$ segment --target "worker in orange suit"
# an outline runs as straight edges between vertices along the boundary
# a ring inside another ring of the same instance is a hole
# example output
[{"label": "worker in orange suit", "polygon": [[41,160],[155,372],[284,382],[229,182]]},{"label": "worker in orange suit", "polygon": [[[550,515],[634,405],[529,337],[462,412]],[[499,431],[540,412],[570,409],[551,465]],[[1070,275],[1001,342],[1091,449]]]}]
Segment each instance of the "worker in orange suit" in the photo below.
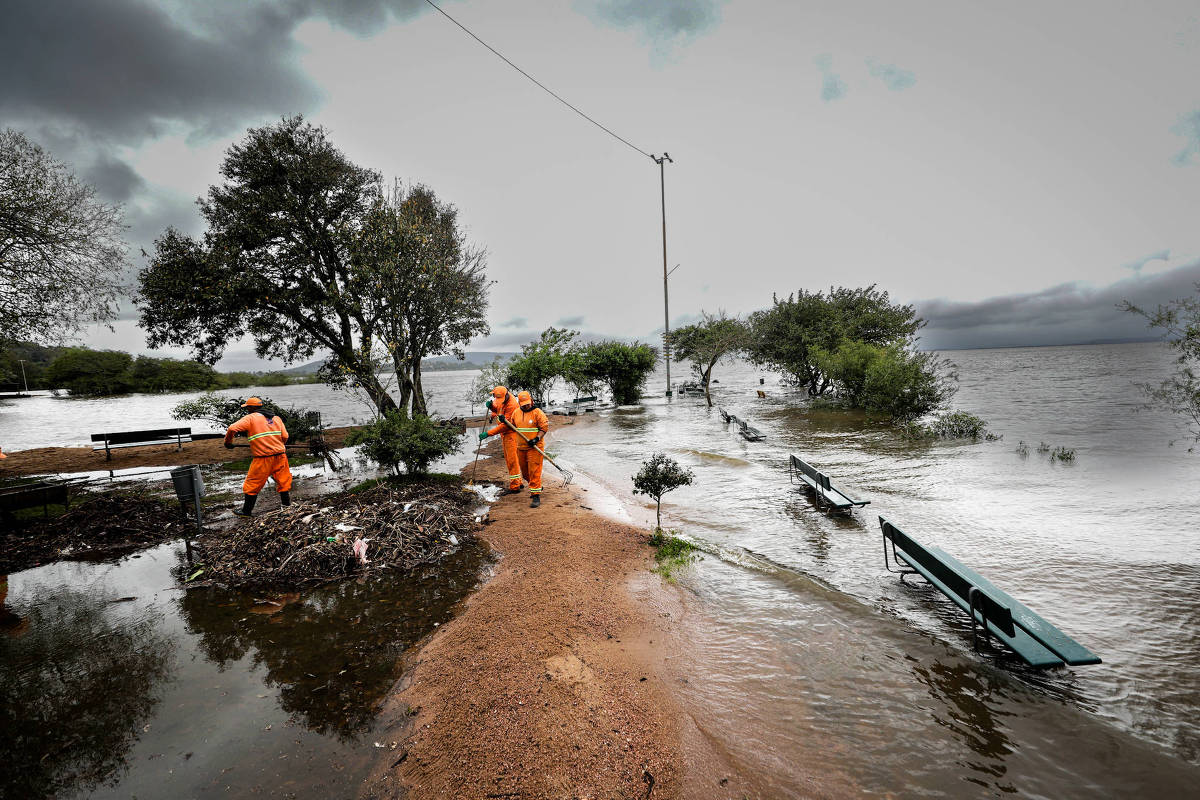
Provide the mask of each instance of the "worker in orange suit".
[{"label": "worker in orange suit", "polygon": [[243,508],[234,512],[237,516],[250,517],[258,495],[269,477],[273,479],[279,492],[281,506],[289,506],[292,481],[285,446],[288,434],[282,418],[264,411],[262,400],[257,397],[251,397],[241,406],[251,412],[228,427],[224,440],[225,448],[234,449],[233,439],[236,434],[245,434],[250,444],[252,461],[243,485],[244,499]]},{"label": "worker in orange suit", "polygon": [[493,389],[492,396],[485,404],[489,412],[488,421],[498,420],[498,424],[493,429],[480,431],[479,438],[481,442],[492,435],[500,434],[508,475],[508,487],[500,493],[503,495],[521,492],[522,478],[517,453],[518,437],[505,423],[505,419],[511,419],[519,410],[517,399],[503,386],[497,386]]},{"label": "worker in orange suit", "polygon": [[549,429],[548,418],[542,410],[534,406],[529,392],[521,391],[518,395],[518,411],[510,420],[519,435],[517,439],[517,454],[521,473],[528,483],[531,496],[530,507],[535,508],[539,506],[542,489],[541,479],[544,456],[536,447],[544,447],[543,443]]}]

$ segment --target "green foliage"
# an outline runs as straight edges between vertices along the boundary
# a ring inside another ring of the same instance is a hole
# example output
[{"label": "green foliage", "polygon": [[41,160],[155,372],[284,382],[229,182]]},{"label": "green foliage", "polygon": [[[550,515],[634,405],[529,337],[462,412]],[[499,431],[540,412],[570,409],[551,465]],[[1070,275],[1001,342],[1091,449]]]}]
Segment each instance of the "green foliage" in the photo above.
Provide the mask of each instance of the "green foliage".
[{"label": "green foliage", "polygon": [[511,359],[505,367],[505,384],[511,391],[528,390],[536,402],[545,402],[555,382],[570,375],[574,378],[579,370],[578,349],[574,342],[578,335],[577,331],[550,327],[541,333],[539,339],[524,345],[520,354]]},{"label": "green foliage", "polygon": [[[927,426],[916,422],[910,422],[902,428],[905,436],[912,439],[963,439],[991,441],[998,441],[1001,437],[988,431],[986,422],[982,418],[964,411],[954,411],[938,415]],[[1022,441],[1018,446],[1018,453],[1023,447],[1025,455],[1028,451],[1027,447]]]},{"label": "green foliage", "polygon": [[1060,446],[1051,451],[1050,460],[1055,461],[1069,463],[1075,462],[1076,452],[1073,448],[1068,448]]},{"label": "green foliage", "polygon": [[899,344],[880,346],[854,340],[842,340],[833,351],[813,347],[812,358],[828,386],[834,389],[841,405],[886,415],[899,424],[910,421],[942,408],[954,395],[956,388],[952,381],[956,378],[949,364],[934,354],[914,352]]},{"label": "green foliage", "polygon": [[666,494],[676,489],[693,483],[694,473],[689,469],[683,468],[673,459],[663,453],[655,452],[650,459],[644,462],[638,472],[632,479],[634,487],[633,494],[642,494],[652,497],[656,502],[656,530],[661,530],[661,498]]},{"label": "green foliage", "polygon": [[753,362],[782,372],[787,380],[806,389],[810,395],[822,395],[832,387],[832,381],[818,362],[817,351],[834,352],[844,340],[883,347],[894,345],[909,346],[924,323],[916,314],[912,306],[892,304],[887,293],[872,285],[865,288],[831,288],[829,293],[800,291],[784,300],[773,297],[773,307],[753,313],[749,321],[751,336],[748,354]]},{"label": "green foliage", "polygon": [[350,445],[361,445],[363,454],[373,461],[398,475],[402,464],[409,475],[426,474],[430,463],[458,450],[464,434],[456,428],[440,425],[425,415],[410,418],[405,412],[393,410],[363,428],[351,432],[345,442]]},{"label": "green foliage", "polygon": [[485,272],[487,251],[468,242],[459,222],[457,208],[437,197],[433,190],[420,184],[406,186],[396,183],[389,195],[378,195],[351,246],[351,288],[379,341],[378,348],[391,362],[399,383],[401,409],[410,407],[413,416],[427,413],[422,381],[423,359],[428,355],[451,353],[463,358],[463,347],[474,337],[487,334],[488,281]]},{"label": "green foliage", "polygon": [[1193,443],[1188,449],[1191,453],[1200,441],[1200,283],[1197,283],[1197,296],[1174,300],[1159,306],[1153,311],[1146,311],[1128,302],[1123,303],[1124,310],[1144,316],[1152,328],[1159,329],[1177,354],[1175,372],[1158,383],[1142,383],[1136,384],[1146,398],[1146,407],[1163,408],[1182,418],[1186,437]]},{"label": "green foliage", "polygon": [[43,346],[28,342],[10,342],[6,348],[0,351],[0,384],[12,384],[23,390],[27,384],[31,390],[50,388],[45,384],[44,375],[49,364],[63,352],[64,348]]},{"label": "green foliage", "polygon": [[147,356],[139,356],[133,363],[131,374],[133,381],[134,391],[152,393],[197,391],[216,387],[222,383],[219,375],[208,365],[192,360],[186,361],[170,358],[154,358]]},{"label": "green foliage", "polygon": [[0,129],[0,344],[29,339],[43,344],[67,341],[91,322],[110,322],[116,316],[121,288],[121,273],[126,263],[126,247],[122,240],[124,226],[121,208],[98,202],[95,188],[77,179],[68,165],[58,161],[16,129]]},{"label": "green foliage", "polygon": [[105,396],[129,393],[135,388],[131,373],[132,357],[127,353],[109,350],[98,351],[80,347],[68,348],[51,363],[45,374],[46,383],[54,389],[66,389],[71,395],[94,396]]},{"label": "green foliage", "polygon": [[325,131],[296,116],[249,132],[244,140],[229,147],[220,170],[225,183],[212,186],[198,204],[208,230],[199,241],[171,227],[158,238],[150,264],[139,273],[139,322],[151,347],[170,345],[191,348],[197,359],[211,364],[219,358],[228,342],[250,335],[259,356],[291,362],[310,359],[318,350],[330,353],[328,380],[362,386],[381,413],[396,405],[379,382],[369,338],[376,321],[360,295],[367,285],[355,280],[351,262],[353,240],[378,195],[379,174],[352,164],[328,139]]},{"label": "green foliage", "polygon": [[[209,392],[195,399],[177,404],[171,411],[172,418],[183,421],[195,420],[212,422],[217,427],[226,428],[252,411],[241,407],[247,397],[228,397]],[[259,396],[263,403],[263,410],[270,414],[281,416],[288,431],[290,441],[307,441],[322,430],[316,421],[317,413],[301,407],[282,407],[267,397]]]},{"label": "green foliage", "polygon": [[720,310],[715,316],[702,311],[702,322],[671,331],[670,342],[675,360],[693,362],[692,369],[704,387],[708,406],[712,405],[709,387],[714,366],[723,359],[731,359],[747,347],[750,341],[750,331],[748,325],[737,317],[729,318]]},{"label": "green foliage", "polygon": [[636,342],[630,344],[613,340],[590,343],[579,350],[576,355],[579,360],[577,372],[598,384],[606,386],[612,394],[612,401],[618,405],[629,405],[638,403],[646,380],[653,371],[658,359],[657,350],[649,345]]},{"label": "green foliage", "polygon": [[674,583],[674,571],[679,568],[698,559],[698,548],[694,545],[678,536],[678,531],[673,530],[669,533],[664,533],[659,527],[649,539],[649,544],[655,548],[655,557],[656,565],[653,571],[660,575],[669,582]]},{"label": "green foliage", "polygon": [[291,385],[293,381],[290,376],[283,372],[279,371],[274,371],[265,373],[259,377],[257,385],[265,387],[275,387]]}]

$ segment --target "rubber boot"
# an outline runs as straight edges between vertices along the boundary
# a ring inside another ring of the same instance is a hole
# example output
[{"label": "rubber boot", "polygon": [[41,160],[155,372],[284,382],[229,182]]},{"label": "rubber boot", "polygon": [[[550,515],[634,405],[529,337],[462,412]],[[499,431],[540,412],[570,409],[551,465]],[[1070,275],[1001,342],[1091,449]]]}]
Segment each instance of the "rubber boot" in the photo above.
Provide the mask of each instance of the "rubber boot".
[{"label": "rubber boot", "polygon": [[533,494],[530,504],[530,508],[536,508],[540,506],[541,499],[539,494]]},{"label": "rubber boot", "polygon": [[518,494],[522,492],[523,487],[519,487],[515,489],[506,487],[497,494],[500,496],[505,496],[513,494]]},{"label": "rubber boot", "polygon": [[290,495],[290,491],[282,491],[278,493],[280,498],[281,507],[287,507],[291,505]]},{"label": "rubber boot", "polygon": [[252,516],[252,511],[257,499],[257,495],[244,495],[244,501],[242,509],[235,509],[234,514],[240,517],[248,517]]}]

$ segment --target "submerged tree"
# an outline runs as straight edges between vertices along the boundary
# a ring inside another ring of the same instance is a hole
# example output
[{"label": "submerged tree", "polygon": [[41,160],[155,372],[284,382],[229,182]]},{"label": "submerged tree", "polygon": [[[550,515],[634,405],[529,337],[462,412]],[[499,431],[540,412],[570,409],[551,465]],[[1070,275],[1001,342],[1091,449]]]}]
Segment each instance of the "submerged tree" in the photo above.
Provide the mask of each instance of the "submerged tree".
[{"label": "submerged tree", "polygon": [[528,390],[536,401],[545,402],[555,382],[574,375],[579,368],[577,361],[578,347],[575,343],[579,331],[550,327],[541,333],[538,339],[524,345],[520,353],[513,357],[505,366],[507,387],[514,390]]},{"label": "submerged tree", "polygon": [[459,226],[455,207],[439,199],[429,187],[395,185],[389,195],[380,195],[368,214],[353,247],[351,290],[359,297],[368,328],[374,332],[395,371],[400,391],[400,407],[415,417],[427,413],[422,377],[422,360],[428,356],[451,352],[462,359],[464,346],[474,337],[487,334],[488,281],[485,274],[486,251],[470,244]]},{"label": "submerged tree", "polygon": [[13,129],[0,130],[0,342],[26,340],[42,344],[63,343],[92,322],[106,322],[116,317],[121,272],[126,262],[126,249],[122,240],[123,220],[120,208],[98,202],[94,187],[78,180],[70,169]]},{"label": "submerged tree", "polygon": [[325,131],[296,116],[249,132],[244,140],[231,146],[220,169],[224,184],[212,186],[198,204],[208,228],[200,241],[171,228],[158,239],[149,266],[140,272],[139,317],[151,347],[171,345],[191,348],[197,359],[210,364],[219,359],[228,343],[249,334],[260,357],[296,363],[323,351],[331,354],[322,374],[333,384],[349,382],[362,387],[381,414],[397,406],[379,379],[372,351],[375,322],[358,293],[367,286],[355,273],[350,257],[351,246],[378,195],[378,174],[351,163],[329,140]]},{"label": "submerged tree", "polygon": [[832,379],[822,368],[816,356],[816,350],[833,351],[845,340],[885,347],[892,345],[911,346],[917,332],[924,324],[911,305],[892,304],[887,293],[872,285],[865,288],[830,287],[829,293],[800,291],[782,300],[775,296],[771,308],[756,312],[750,318],[751,340],[747,352],[754,363],[781,371],[790,382],[803,387],[813,396],[825,394],[832,386]]},{"label": "submerged tree", "polygon": [[748,326],[740,319],[727,317],[723,310],[714,315],[702,311],[702,322],[682,327],[670,333],[675,360],[693,362],[693,370],[704,387],[708,406],[712,406],[710,385],[713,368],[723,359],[730,359],[746,347],[750,339]]},{"label": "submerged tree", "polygon": [[661,500],[664,495],[680,487],[692,484],[695,474],[690,470],[682,467],[673,459],[663,453],[654,453],[651,458],[643,463],[641,469],[633,478],[634,494],[646,494],[656,501],[656,531],[661,530]]},{"label": "submerged tree", "polygon": [[1200,441],[1200,283],[1197,283],[1197,296],[1173,300],[1151,311],[1147,311],[1126,301],[1121,305],[1125,310],[1145,317],[1152,328],[1158,328],[1177,354],[1175,372],[1160,382],[1137,384],[1146,397],[1149,406],[1164,408],[1183,418],[1187,438],[1193,442],[1190,453]]}]

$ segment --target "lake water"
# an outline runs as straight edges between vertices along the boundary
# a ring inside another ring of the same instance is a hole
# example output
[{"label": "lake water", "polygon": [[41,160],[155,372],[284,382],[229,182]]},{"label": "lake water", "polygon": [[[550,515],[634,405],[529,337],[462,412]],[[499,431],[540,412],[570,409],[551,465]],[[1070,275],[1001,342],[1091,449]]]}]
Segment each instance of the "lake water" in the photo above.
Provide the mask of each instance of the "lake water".
[{"label": "lake water", "polygon": [[[551,450],[616,499],[609,509],[650,527],[654,511],[631,493],[630,477],[651,451],[665,451],[695,471],[696,483],[667,496],[664,523],[700,543],[710,554],[679,576],[694,611],[679,621],[686,636],[673,662],[706,664],[706,673],[678,684],[695,722],[772,798],[807,793],[816,760],[859,793],[880,795],[1077,797],[1196,796],[1200,778],[1200,519],[1196,504],[1200,456],[1168,443],[1179,435],[1174,419],[1160,412],[1141,412],[1136,382],[1158,379],[1171,368],[1171,353],[1159,344],[953,352],[963,382],[955,406],[980,414],[1002,442],[914,444],[860,415],[811,410],[772,375],[742,364],[718,369],[714,400],[768,434],[765,442],[747,443],[699,398],[654,396],[551,438]],[[1038,672],[973,652],[967,618],[935,590],[885,572],[877,519],[881,513],[925,544],[940,544],[1105,659],[1103,665]],[[171,424],[169,409],[182,396],[142,396],[102,401],[27,399],[0,408],[0,443],[9,448],[86,443],[90,431]],[[849,518],[820,514],[788,480],[787,453],[796,453],[825,471],[850,494],[872,501]],[[178,632],[179,599],[151,606],[166,611],[167,630],[151,630],[145,674],[212,655]],[[335,426],[369,416],[367,407],[318,385],[262,390],[277,401],[320,408]],[[471,411],[463,396],[474,372],[430,373],[431,406],[446,415]],[[11,579],[18,601],[39,582],[64,586],[91,581],[20,572]],[[145,597],[148,591],[132,579],[85,602],[97,605],[120,593]],[[1076,449],[1074,463],[1054,463],[1036,448],[1042,442]],[[222,668],[247,673],[263,663],[250,648]],[[145,584],[161,594],[171,583],[158,571]],[[151,758],[148,735],[131,752]],[[663,376],[657,375],[646,389],[659,396]],[[1019,440],[1030,444],[1026,457],[1015,452]],[[548,495],[558,483],[547,470]]]}]

